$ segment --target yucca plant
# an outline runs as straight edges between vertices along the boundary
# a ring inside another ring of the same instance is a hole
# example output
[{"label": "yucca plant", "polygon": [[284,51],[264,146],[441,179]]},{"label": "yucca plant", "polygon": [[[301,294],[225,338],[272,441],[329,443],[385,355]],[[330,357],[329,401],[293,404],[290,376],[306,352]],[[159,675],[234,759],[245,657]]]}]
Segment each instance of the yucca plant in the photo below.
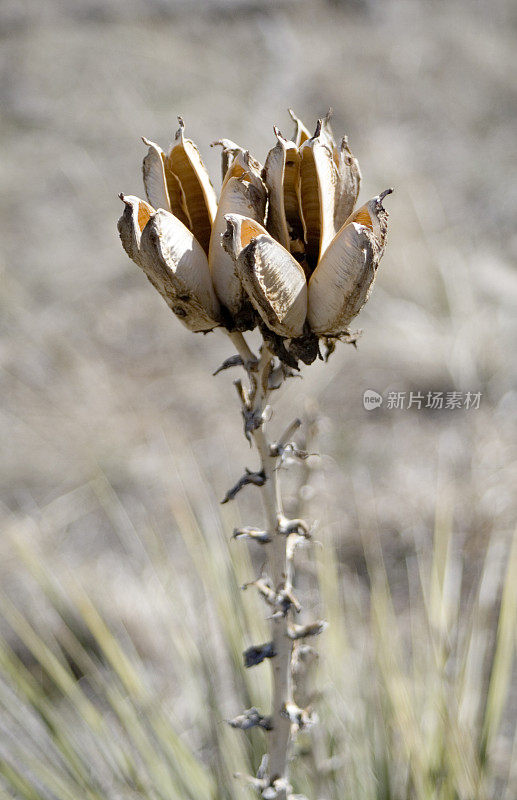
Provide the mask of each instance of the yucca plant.
[{"label": "yucca plant", "polygon": [[[288,775],[289,750],[297,733],[313,724],[313,711],[299,703],[305,692],[293,685],[293,668],[296,663],[298,680],[302,683],[303,660],[300,655],[307,639],[320,633],[326,625],[322,619],[299,624],[295,620],[302,606],[294,591],[295,549],[311,535],[306,521],[284,515],[277,468],[287,459],[308,457],[291,439],[301,423],[296,419],[275,442],[268,438],[266,424],[272,393],[299,368],[300,361],[310,365],[320,353],[320,340],[327,358],[339,338],[352,339],[348,326],[368,299],[385,245],[388,218],[382,202],[389,189],[353,212],[360,185],[360,171],[344,137],[338,149],[332,133],[329,114],[318,121],[313,137],[295,116],[296,129],[292,140],[286,140],[275,126],[276,143],[263,166],[246,150],[226,138],[214,143],[222,147],[222,188],[219,204],[196,145],[186,137],[183,119],[168,154],[146,139],[149,149],[142,166],[148,203],[134,196],[120,195],[126,207],[118,226],[124,248],[155,286],[176,316],[192,331],[205,332],[219,327],[227,332],[238,352],[222,365],[222,369],[239,365],[245,368],[248,382],[235,381],[241,406],[245,435],[258,452],[259,468],[245,473],[225,496],[225,504],[247,485],[261,487],[267,524],[235,529],[234,537],[262,543],[268,565],[263,575],[251,582],[266,602],[271,620],[270,640],[246,649],[243,663],[247,669],[270,659],[273,679],[272,705],[269,714],[254,707],[244,710],[230,724],[243,729],[262,727],[267,733],[267,751],[257,773],[246,780],[266,798],[284,800],[291,791]],[[263,338],[258,357],[252,352],[242,333],[258,327]]]}]

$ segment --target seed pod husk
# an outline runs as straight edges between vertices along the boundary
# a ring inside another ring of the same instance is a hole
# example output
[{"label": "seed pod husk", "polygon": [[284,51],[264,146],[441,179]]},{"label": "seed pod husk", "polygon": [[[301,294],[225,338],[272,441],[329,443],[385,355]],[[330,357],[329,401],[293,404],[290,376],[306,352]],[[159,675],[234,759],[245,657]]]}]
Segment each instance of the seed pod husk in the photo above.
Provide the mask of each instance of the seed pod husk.
[{"label": "seed pod husk", "polygon": [[257,223],[238,215],[230,214],[226,216],[228,226],[223,238],[225,246],[234,251],[236,271],[253,305],[269,328],[282,337],[293,338],[302,334],[307,311],[307,286],[303,270],[295,259]]},{"label": "seed pod husk", "polygon": [[[246,150],[231,140],[223,138],[210,143],[210,147],[221,146],[221,174],[223,183],[233,163],[239,154],[244,155]],[[259,167],[261,169],[260,164]]]},{"label": "seed pod husk", "polygon": [[149,147],[148,152],[144,158],[142,165],[143,180],[147,198],[151,206],[155,209],[162,208],[171,212],[169,197],[166,182],[164,166],[164,153],[158,145],[142,136],[142,141]]},{"label": "seed pod husk", "polygon": [[149,219],[141,234],[139,263],[149,279],[175,314],[191,331],[209,331],[220,323],[220,308],[212,284],[206,256],[191,232],[171,213],[160,209]]},{"label": "seed pod husk", "polygon": [[312,330],[319,335],[337,336],[345,332],[349,323],[359,312],[369,297],[380,260],[384,251],[384,246],[387,227],[387,213],[382,205],[382,198],[392,190],[387,190],[364,205],[348,219],[330,244],[309,282],[308,295],[308,320]]},{"label": "seed pod husk", "polygon": [[338,178],[336,190],[336,196],[334,220],[334,225],[337,232],[351,214],[359,193],[361,181],[361,174],[358,161],[353,155],[349,147],[347,137],[343,137],[340,148],[335,159],[337,164]]},{"label": "seed pod husk", "polygon": [[314,137],[306,141],[300,149],[300,198],[308,264],[311,271],[315,269],[316,265],[334,236],[334,214],[337,180],[337,169],[329,143],[328,133],[323,120],[319,120]]},{"label": "seed pod husk", "polygon": [[309,131],[303,123],[295,114],[293,110],[289,107],[288,112],[295,124],[295,131],[292,140],[295,144],[297,148],[300,148],[302,144],[306,141],[312,137]]},{"label": "seed pod husk", "polygon": [[209,263],[213,284],[219,300],[230,312],[234,318],[239,317],[245,304],[249,303],[248,297],[235,271],[234,257],[222,247],[221,237],[228,227],[224,216],[229,213],[236,213],[263,225],[267,199],[267,192],[260,176],[260,166],[246,153],[239,153],[228,171],[222,189],[217,213],[212,230],[209,252]]},{"label": "seed pod husk", "polygon": [[268,190],[269,198],[268,217],[266,226],[272,236],[291,252],[303,253],[303,229],[300,216],[300,157],[295,143],[284,138],[275,126],[274,131],[277,138],[277,143],[270,151],[266,159],[264,170],[264,181]]},{"label": "seed pod husk", "polygon": [[124,210],[122,216],[119,218],[117,226],[123,247],[130,258],[139,266],[143,269],[143,262],[140,251],[141,235],[144,228],[149,220],[155,213],[155,209],[151,207],[148,203],[135,196],[129,195],[123,195],[122,192],[119,196],[124,204]]},{"label": "seed pod husk", "polygon": [[165,161],[165,168],[166,174],[170,171],[177,177],[183,191],[191,230],[207,255],[208,253],[211,229],[217,210],[217,199],[207,171],[196,145],[184,135],[185,126],[182,118],[178,116],[179,126],[175,140]]}]

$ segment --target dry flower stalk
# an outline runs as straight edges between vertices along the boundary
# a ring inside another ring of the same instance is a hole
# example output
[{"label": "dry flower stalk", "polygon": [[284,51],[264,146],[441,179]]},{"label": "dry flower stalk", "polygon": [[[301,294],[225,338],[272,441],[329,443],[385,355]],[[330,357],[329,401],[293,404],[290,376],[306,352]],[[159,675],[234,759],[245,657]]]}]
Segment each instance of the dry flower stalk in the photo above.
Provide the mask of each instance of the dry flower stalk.
[{"label": "dry flower stalk", "polygon": [[[226,138],[212,143],[222,148],[222,186],[219,202],[196,145],[186,137],[183,120],[168,152],[144,138],[148,151],[142,163],[147,202],[133,195],[120,195],[125,207],[117,226],[126,253],[140,267],[181,322],[196,333],[222,328],[237,351],[215,373],[242,365],[248,382],[235,381],[243,418],[245,435],[255,447],[260,463],[256,471],[247,470],[222,500],[228,503],[246,485],[260,487],[266,514],[266,528],[248,526],[234,530],[233,538],[256,542],[267,551],[266,574],[243,587],[254,586],[267,603],[271,624],[271,641],[250,648],[243,655],[246,668],[268,659],[272,666],[273,698],[271,713],[266,716],[253,707],[229,722],[234,728],[262,727],[268,739],[267,751],[256,777],[242,776],[265,798],[293,798],[288,776],[289,749],[297,731],[314,723],[316,716],[310,706],[301,709],[293,700],[293,681],[301,680],[301,652],[313,652],[305,640],[322,632],[327,624],[321,620],[301,625],[294,620],[302,605],[294,592],[294,560],[297,546],[311,537],[306,521],[286,518],[283,511],[278,467],[287,460],[308,457],[291,439],[301,423],[296,419],[275,443],[266,434],[270,395],[299,370],[299,361],[308,364],[331,353],[337,340],[356,341],[347,327],[368,300],[385,246],[388,216],[382,203],[390,188],[353,211],[360,188],[361,173],[345,136],[337,147],[330,126],[330,113],[318,121],[313,137],[290,109],[296,129],[291,141],[274,128],[276,141],[263,166],[243,148]],[[250,349],[242,333],[258,327],[263,337],[258,358]]]}]

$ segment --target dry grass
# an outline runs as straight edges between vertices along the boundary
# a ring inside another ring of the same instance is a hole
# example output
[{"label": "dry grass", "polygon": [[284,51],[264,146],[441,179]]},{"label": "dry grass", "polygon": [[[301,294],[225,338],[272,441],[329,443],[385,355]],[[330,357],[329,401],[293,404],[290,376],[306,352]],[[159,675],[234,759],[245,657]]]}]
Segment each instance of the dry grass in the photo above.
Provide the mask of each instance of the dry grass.
[{"label": "dry grass", "polygon": [[[256,765],[261,741],[247,743],[220,721],[268,698],[256,674],[242,675],[239,662],[251,629],[260,640],[263,612],[248,593],[241,613],[237,586],[260,568],[260,557],[227,540],[233,525],[261,519],[253,489],[230,509],[217,504],[247,459],[230,380],[209,374],[229,354],[223,336],[193,336],[176,324],[164,304],[121,252],[115,231],[120,191],[140,192],[141,134],[166,144],[181,112],[216,177],[219,157],[206,144],[222,135],[249,144],[261,159],[272,142],[272,122],[287,128],[287,105],[310,121],[332,104],[337,134],[346,131],[366,177],[362,198],[394,184],[389,245],[375,292],[358,324],[366,331],[357,353],[345,346],[286,387],[277,412],[279,429],[308,396],[321,410],[319,452],[326,454],[301,494],[320,523],[317,565],[325,573],[325,611],[332,624],[322,640],[319,685],[326,687],[319,712],[327,732],[317,746],[320,760],[334,754],[340,759],[319,787],[306,787],[313,766],[301,766],[296,783],[312,797],[514,798],[516,792],[514,639],[515,563],[509,558],[515,515],[515,278],[517,197],[511,171],[516,158],[515,11],[512,2],[437,2],[227,4],[105,3],[60,4],[49,1],[36,5],[5,2],[0,10],[4,164],[2,267],[2,485],[0,565],[3,592],[2,701],[5,711],[1,748],[6,797],[237,797],[228,773]],[[482,391],[479,411],[363,410],[363,390]],[[208,630],[199,630],[199,604],[208,610]],[[290,489],[293,508],[300,495],[294,478]]]}]

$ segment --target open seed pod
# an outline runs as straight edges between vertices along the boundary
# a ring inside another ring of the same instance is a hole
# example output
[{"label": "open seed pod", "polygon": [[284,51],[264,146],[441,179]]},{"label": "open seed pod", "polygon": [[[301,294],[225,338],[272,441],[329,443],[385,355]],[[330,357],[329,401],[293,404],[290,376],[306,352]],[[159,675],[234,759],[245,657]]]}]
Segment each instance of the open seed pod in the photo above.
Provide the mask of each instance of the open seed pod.
[{"label": "open seed pod", "polygon": [[297,118],[293,110],[289,107],[288,112],[295,124],[295,131],[292,140],[295,144],[297,148],[300,148],[303,143],[307,140],[311,138],[310,132],[299,118]]},{"label": "open seed pod", "polygon": [[280,242],[289,252],[303,254],[304,248],[303,238],[304,234],[300,216],[300,158],[298,149],[295,143],[284,138],[275,126],[274,131],[277,138],[277,143],[270,151],[266,159],[264,170],[264,181],[268,190],[269,200],[267,227],[272,236]]},{"label": "open seed pod", "polygon": [[337,336],[346,331],[348,324],[359,312],[367,300],[371,291],[380,259],[383,253],[387,229],[387,213],[382,205],[383,198],[393,190],[389,189],[374,198],[352,214],[336,235],[324,254],[317,268],[311,277],[308,289],[308,320],[312,330],[319,335]]},{"label": "open seed pod", "polygon": [[338,174],[329,140],[328,130],[323,120],[319,120],[315,134],[311,139],[306,140],[300,149],[300,196],[303,225],[305,234],[307,262],[310,270],[314,270],[319,260],[334,236],[334,214]]},{"label": "open seed pod", "polygon": [[341,143],[339,150],[334,150],[334,160],[337,165],[338,179],[336,190],[336,194],[334,218],[334,226],[337,232],[351,214],[358,196],[361,182],[361,174],[358,161],[353,155],[349,147],[347,137],[343,137]]},{"label": "open seed pod", "polygon": [[117,225],[118,230],[123,247],[127,254],[137,265],[143,269],[143,257],[140,250],[141,236],[143,229],[155,211],[150,205],[136,196],[119,194],[119,198],[124,202],[124,210],[122,215],[119,219]]},{"label": "open seed pod", "polygon": [[185,197],[179,179],[171,171],[164,152],[158,145],[142,136],[142,140],[149,148],[142,165],[143,179],[146,195],[151,206],[155,209],[163,208],[178,217],[187,227],[192,227],[187,213]]},{"label": "open seed pod", "polygon": [[220,308],[211,281],[206,255],[189,230],[171,213],[162,209],[156,211],[134,196],[121,196],[125,206],[124,212],[117,225],[124,248],[128,254],[141,268],[175,314],[191,331],[209,331],[220,323]]},{"label": "open seed pod", "polygon": [[210,181],[208,173],[197,148],[193,142],[185,137],[184,132],[185,127],[182,118],[178,116],[179,128],[176,134],[175,141],[164,161],[165,176],[175,175],[182,189],[190,229],[205,252],[208,253],[211,230],[217,211],[217,200],[215,191]]},{"label": "open seed pod", "polygon": [[225,218],[227,222],[227,230],[223,236],[223,245],[234,255],[236,271],[253,305],[269,328],[282,337],[293,338],[302,334],[307,311],[307,286],[304,271],[295,259],[258,223],[237,214],[227,214]]},{"label": "open seed pod", "polygon": [[[210,147],[221,146],[221,168],[222,182],[224,182],[232,165],[239,155],[244,155],[247,151],[231,140],[224,138],[210,143]],[[262,171],[262,167],[258,162],[254,160],[260,172]]]},{"label": "open seed pod", "polygon": [[219,300],[231,313],[238,326],[245,305],[249,304],[248,297],[235,271],[234,259],[222,246],[221,237],[228,227],[224,216],[229,213],[236,213],[261,224],[264,222],[267,197],[266,189],[260,176],[260,166],[246,153],[238,153],[228,171],[222,189],[217,213],[212,230],[209,252],[209,263],[213,284]]}]

